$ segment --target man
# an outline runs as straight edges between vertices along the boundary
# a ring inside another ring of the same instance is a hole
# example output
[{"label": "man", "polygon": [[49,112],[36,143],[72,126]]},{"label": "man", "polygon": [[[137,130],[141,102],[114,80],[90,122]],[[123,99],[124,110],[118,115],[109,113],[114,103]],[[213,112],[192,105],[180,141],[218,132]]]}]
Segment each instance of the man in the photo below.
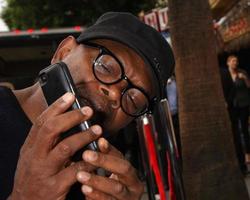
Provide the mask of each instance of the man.
[{"label": "man", "polygon": [[[18,91],[12,91],[2,88],[0,98],[0,122],[1,134],[0,143],[1,149],[0,153],[1,165],[0,176],[1,183],[0,194],[9,195],[9,200],[72,199],[83,199],[78,196],[79,189],[72,187],[77,181],[82,185],[81,189],[87,199],[94,200],[118,199],[123,200],[139,200],[143,190],[143,186],[130,163],[124,159],[120,152],[108,143],[104,138],[99,138],[103,134],[113,134],[125,126],[135,118],[152,109],[153,105],[157,103],[164,94],[164,81],[172,74],[174,62],[173,55],[169,46],[157,31],[141,22],[135,17],[127,13],[112,13],[102,15],[94,25],[90,27],[76,39],[70,36],[61,42],[51,61],[51,64],[62,61],[66,63],[70,71],[82,101],[88,105],[79,110],[66,112],[73,102],[75,97],[70,93],[66,93],[53,104],[48,107],[44,99],[40,85],[37,83],[31,87]],[[60,134],[80,123],[93,118],[95,123],[84,133],[75,134],[60,141],[58,139]],[[87,150],[82,155],[83,161],[73,162],[69,159],[77,151],[98,138],[99,152]],[[103,168],[111,173],[110,177],[99,176],[93,172],[97,168]],[[13,185],[14,172],[15,176]],[[18,159],[19,149],[20,155]]]},{"label": "man", "polygon": [[[249,113],[250,97],[249,93],[250,81],[248,77],[246,72],[238,68],[238,64],[239,64],[237,56],[233,55],[229,55],[227,59],[227,64],[228,70],[223,71],[222,78],[223,87],[224,91],[224,95],[227,103],[227,106],[231,120],[235,146],[237,155],[242,173],[247,173],[246,159],[250,160],[249,159],[250,153],[250,143],[248,129],[248,121]],[[242,146],[241,132],[244,137],[244,144],[246,155],[244,158],[243,144]]]}]

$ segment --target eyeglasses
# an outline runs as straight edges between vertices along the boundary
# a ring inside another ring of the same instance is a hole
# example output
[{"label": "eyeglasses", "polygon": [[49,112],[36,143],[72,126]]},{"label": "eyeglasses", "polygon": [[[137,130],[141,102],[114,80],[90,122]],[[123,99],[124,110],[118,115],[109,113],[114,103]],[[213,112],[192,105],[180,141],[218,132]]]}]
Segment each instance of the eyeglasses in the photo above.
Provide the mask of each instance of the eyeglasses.
[{"label": "eyeglasses", "polygon": [[110,51],[106,48],[98,44],[90,42],[85,42],[84,44],[91,47],[97,48],[100,50],[98,55],[93,63],[93,73],[96,79],[103,84],[108,85],[112,85],[118,83],[123,80],[126,80],[128,84],[126,88],[122,91],[121,95],[120,104],[123,111],[128,115],[134,117],[138,117],[142,115],[151,110],[152,104],[148,95],[143,88],[134,85],[128,78],[125,74],[123,65],[115,55]]}]

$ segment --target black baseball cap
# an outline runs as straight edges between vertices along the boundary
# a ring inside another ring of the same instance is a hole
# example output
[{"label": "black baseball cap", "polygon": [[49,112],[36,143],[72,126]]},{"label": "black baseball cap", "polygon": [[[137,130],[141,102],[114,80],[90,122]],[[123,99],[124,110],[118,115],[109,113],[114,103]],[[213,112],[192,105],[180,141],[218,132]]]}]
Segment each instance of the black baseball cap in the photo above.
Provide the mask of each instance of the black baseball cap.
[{"label": "black baseball cap", "polygon": [[109,12],[104,14],[97,20],[95,24],[85,29],[77,39],[77,43],[83,43],[91,40],[98,39],[108,39],[122,43],[136,51],[151,68],[155,77],[155,81],[157,81],[159,89],[158,88],[157,95],[158,99],[165,97],[165,84],[167,80],[172,74],[174,70],[174,57],[171,48],[168,43],[162,35],[157,31],[153,28],[145,24],[132,14],[124,12]]}]

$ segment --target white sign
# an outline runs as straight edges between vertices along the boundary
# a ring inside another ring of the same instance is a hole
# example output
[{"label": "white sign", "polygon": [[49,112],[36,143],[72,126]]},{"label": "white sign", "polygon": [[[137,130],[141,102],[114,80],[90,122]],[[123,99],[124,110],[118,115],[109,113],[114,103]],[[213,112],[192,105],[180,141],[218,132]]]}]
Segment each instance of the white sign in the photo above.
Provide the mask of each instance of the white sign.
[{"label": "white sign", "polygon": [[168,8],[166,7],[167,8],[160,9],[158,12],[159,27],[160,31],[163,31],[169,28],[168,21]]},{"label": "white sign", "polygon": [[167,8],[160,9],[153,11],[152,12],[147,14],[143,17],[144,23],[145,23],[156,29],[156,30],[161,32],[164,31],[169,28],[168,17],[168,8],[166,7]]},{"label": "white sign", "polygon": [[144,18],[144,24],[145,22],[148,26],[149,25],[154,28],[158,31],[159,31],[158,20],[157,14],[156,12],[152,12],[150,13],[145,15]]}]

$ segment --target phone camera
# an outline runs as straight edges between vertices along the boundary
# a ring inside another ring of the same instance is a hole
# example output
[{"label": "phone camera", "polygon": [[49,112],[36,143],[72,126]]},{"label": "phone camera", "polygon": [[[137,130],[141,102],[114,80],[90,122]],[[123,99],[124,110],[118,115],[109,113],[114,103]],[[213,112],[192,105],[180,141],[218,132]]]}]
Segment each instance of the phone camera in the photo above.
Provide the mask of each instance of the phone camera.
[{"label": "phone camera", "polygon": [[47,80],[47,76],[44,72],[42,75],[41,73],[41,77],[40,75],[42,82],[46,82]]}]

